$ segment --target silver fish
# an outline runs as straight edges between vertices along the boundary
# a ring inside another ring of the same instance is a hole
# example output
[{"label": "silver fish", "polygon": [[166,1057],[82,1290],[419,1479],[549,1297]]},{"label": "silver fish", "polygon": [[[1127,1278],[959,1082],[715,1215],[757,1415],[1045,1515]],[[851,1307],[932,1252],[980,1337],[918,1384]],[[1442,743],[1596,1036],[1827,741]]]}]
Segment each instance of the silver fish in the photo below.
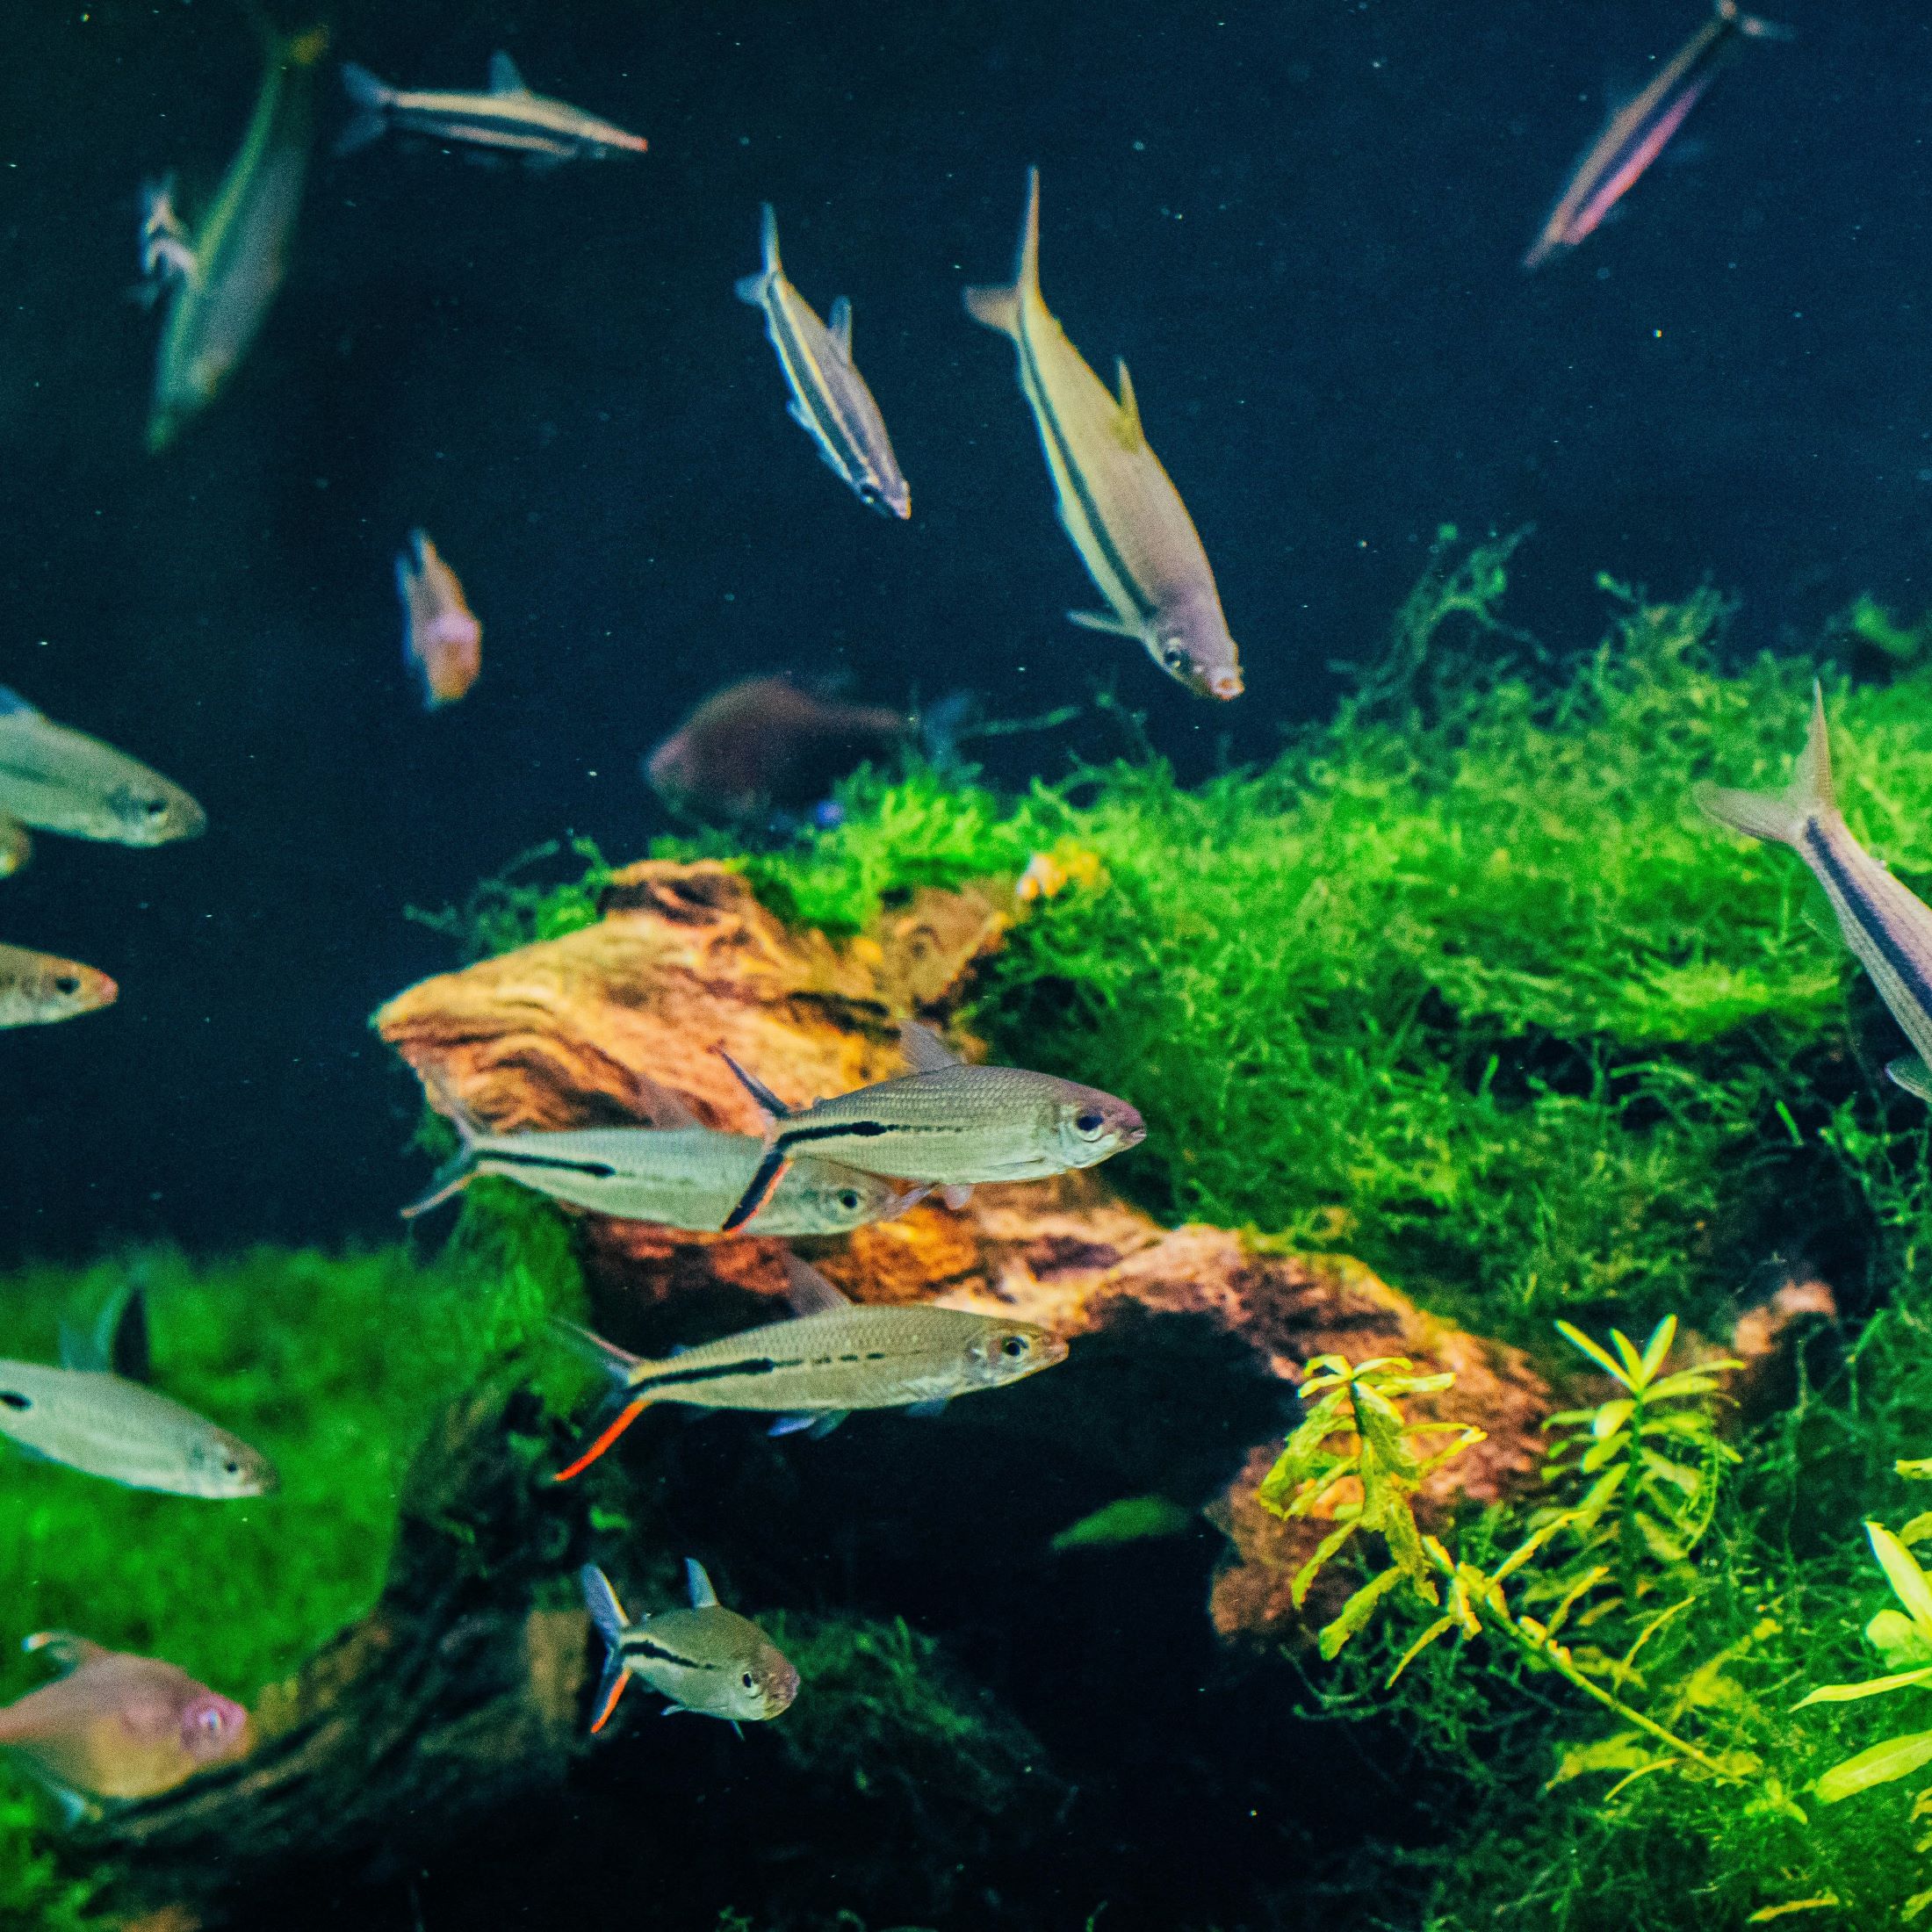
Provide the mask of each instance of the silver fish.
[{"label": "silver fish", "polygon": [[595,1564],[583,1566],[579,1577],[589,1616],[608,1649],[591,1732],[602,1731],[633,1676],[641,1679],[669,1700],[665,1715],[686,1711],[733,1722],[768,1720],[782,1714],[795,1700],[800,1684],[797,1669],[755,1623],[722,1606],[701,1563],[687,1558],[686,1569],[690,1607],[630,1620],[605,1575]]},{"label": "silver fish", "polygon": [[1056,494],[1059,518],[1109,608],[1105,613],[1069,612],[1076,624],[1139,640],[1162,668],[1198,695],[1232,700],[1244,689],[1236,647],[1229,635],[1211,566],[1183,501],[1146,440],[1124,360],[1118,363],[1118,400],[1091,371],[1044,303],[1039,283],[1039,175],[1030,169],[1015,280],[1012,285],[969,288],[964,298],[970,314],[1016,343],[1021,389],[1032,408]]},{"label": "silver fish", "polygon": [[173,292],[161,341],[148,436],[149,451],[160,452],[172,443],[184,423],[210,403],[255,339],[285,276],[288,249],[306,179],[313,119],[313,69],[326,50],[328,32],[321,27],[271,43],[267,68],[244,140],[199,227],[191,233],[175,215],[168,186],[146,196],[141,232],[142,265],[155,287],[171,283]]},{"label": "silver fish", "polygon": [[71,1820],[101,1811],[101,1800],[133,1801],[171,1790],[205,1769],[242,1755],[251,1743],[247,1710],[164,1661],[108,1650],[96,1642],[62,1632],[40,1632],[24,1640],[25,1650],[47,1655],[62,1674],[0,1710],[0,1746],[61,1799]]},{"label": "silver fish", "polygon": [[926,1028],[908,1025],[901,1034],[916,1071],[795,1111],[725,1055],[732,1071],[774,1120],[763,1161],[724,1227],[732,1229],[749,1221],[785,1162],[803,1151],[920,1183],[958,1189],[979,1183],[1039,1179],[1096,1164],[1144,1139],[1144,1122],[1130,1104],[1102,1091],[1027,1069],[961,1063]]},{"label": "silver fish", "polygon": [[0,813],[20,825],[72,836],[141,847],[198,836],[205,828],[205,814],[190,794],[137,761],[78,731],[54,723],[16,693],[0,687]]},{"label": "silver fish", "polygon": [[1886,1071],[1895,1083],[1920,1098],[1932,1101],[1932,911],[1853,837],[1835,802],[1831,775],[1827,728],[1820,688],[1814,684],[1813,713],[1806,741],[1789,787],[1782,797],[1711,787],[1699,787],[1696,802],[1709,816],[1736,832],[1795,849],[1823,886],[1844,937],[1916,1050],[1891,1063]]},{"label": "silver fish", "polygon": [[567,1331],[596,1356],[624,1398],[624,1407],[578,1458],[552,1480],[568,1481],[605,1453],[646,1408],[660,1402],[779,1414],[774,1435],[806,1428],[822,1436],[857,1409],[904,1408],[917,1413],[935,1413],[955,1396],[1006,1385],[1062,1361],[1069,1352],[1064,1340],[1034,1324],[928,1305],[854,1305],[818,1272],[789,1253],[784,1256],[795,1319],[751,1329],[659,1360],[637,1357],[582,1330]]},{"label": "silver fish", "polygon": [[522,154],[532,166],[551,165],[574,158],[602,158],[613,153],[645,153],[646,140],[563,102],[532,92],[508,54],[499,52],[491,56],[487,92],[409,90],[392,87],[359,65],[345,64],[341,71],[344,87],[357,112],[337,144],[338,154],[351,152],[376,140],[391,126],[435,139]]},{"label": "silver fish", "polygon": [[116,1359],[128,1366],[146,1356],[145,1299],[136,1288],[113,1299],[92,1333],[63,1324],[61,1366],[0,1359],[0,1432],[32,1455],[133,1488],[213,1500],[230,1500],[264,1495],[278,1487],[277,1472],[265,1456],[182,1404],[113,1371]]},{"label": "silver fish", "polygon": [[118,997],[118,986],[108,975],[79,962],[8,945],[0,945],[0,1028],[56,1022],[110,1006]]},{"label": "silver fish", "polygon": [[827,323],[821,321],[782,272],[775,212],[768,203],[762,209],[763,269],[735,284],[738,298],[763,313],[768,334],[792,393],[788,413],[810,434],[824,461],[868,507],[904,520],[911,515],[910,490],[897,462],[879,407],[852,359],[852,306],[844,296],[834,300]]},{"label": "silver fish", "polygon": [[[494,1175],[596,1214],[695,1231],[718,1231],[759,1170],[765,1150],[757,1138],[704,1128],[666,1091],[639,1081],[639,1091],[660,1124],[648,1128],[603,1128],[497,1134],[487,1130],[439,1080],[429,1088],[457,1128],[462,1145],[424,1195],[402,1211],[410,1219],[451,1199],[478,1174]],[[873,1174],[811,1157],[792,1164],[757,1219],[756,1232],[784,1236],[833,1235],[892,1216],[918,1197]]]}]

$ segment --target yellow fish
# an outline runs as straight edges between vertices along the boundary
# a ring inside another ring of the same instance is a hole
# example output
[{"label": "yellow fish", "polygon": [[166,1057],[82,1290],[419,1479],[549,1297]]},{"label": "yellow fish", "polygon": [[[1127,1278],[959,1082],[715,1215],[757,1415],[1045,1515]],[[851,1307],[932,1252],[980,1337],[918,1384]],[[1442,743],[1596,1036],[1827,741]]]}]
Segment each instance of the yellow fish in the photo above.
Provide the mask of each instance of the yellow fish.
[{"label": "yellow fish", "polygon": [[1013,285],[968,288],[964,303],[972,317],[1015,342],[1021,389],[1033,409],[1056,494],[1059,518],[1110,609],[1105,613],[1069,612],[1073,623],[1139,640],[1160,667],[1198,695],[1231,700],[1244,690],[1237,651],[1228,629],[1211,567],[1184,502],[1145,438],[1125,361],[1119,362],[1119,400],[1098,379],[1043,302],[1038,276],[1039,178],[1031,169],[1015,279]]},{"label": "yellow fish", "polygon": [[108,975],[76,962],[0,943],[0,1028],[57,1022],[112,1005],[118,997],[118,985]]}]

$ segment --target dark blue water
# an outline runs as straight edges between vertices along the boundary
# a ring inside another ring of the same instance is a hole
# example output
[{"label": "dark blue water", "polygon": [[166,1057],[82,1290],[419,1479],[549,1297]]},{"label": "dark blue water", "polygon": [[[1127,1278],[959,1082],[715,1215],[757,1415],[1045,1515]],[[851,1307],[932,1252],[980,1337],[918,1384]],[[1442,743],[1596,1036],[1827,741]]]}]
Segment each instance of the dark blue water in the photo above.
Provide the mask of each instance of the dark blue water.
[{"label": "dark blue water", "polygon": [[[1696,0],[1591,5],[1034,4],[342,5],[337,49],[404,84],[476,85],[501,45],[536,85],[646,133],[650,155],[533,175],[391,142],[314,167],[289,285],[230,392],[162,459],[141,448],[156,324],[129,301],[139,181],[175,165],[192,199],[234,153],[258,81],[256,44],[230,7],[110,4],[11,11],[0,37],[0,682],[157,764],[203,799],[213,828],[198,846],[141,854],[46,840],[30,872],[0,888],[0,935],[98,962],[124,987],[113,1013],[0,1042],[0,1256],[85,1254],[119,1236],[169,1234],[198,1246],[383,1231],[416,1174],[397,1158],[415,1105],[364,1026],[380,999],[451,956],[401,908],[452,901],[513,853],[573,829],[626,856],[664,827],[636,761],[711,686],[753,670],[842,675],[851,694],[885,703],[968,684],[1007,716],[1086,699],[1107,678],[1186,773],[1257,756],[1333,700],[1330,660],[1369,652],[1441,523],[1539,527],[1518,575],[1518,615],[1561,645],[1593,635],[1599,568],[1675,595],[1706,574],[1740,597],[1739,648],[1805,638],[1862,589],[1915,614],[1927,602],[1932,429],[1923,237],[1932,219],[1932,25],[1878,0],[1793,0],[1794,44],[1748,49],[1615,224],[1534,279],[1515,264],[1616,82],[1636,83],[1696,25]],[[1058,614],[1092,597],[1060,531],[1008,347],[964,319],[958,287],[1008,272],[1027,163],[1042,166],[1047,299],[1097,368],[1129,359],[1147,427],[1206,539],[1247,668],[1248,696],[1226,710],[1189,698],[1131,648],[1070,629]],[[732,300],[766,198],[778,205],[789,271],[821,313],[841,291],[915,497],[910,528],[868,515],[821,466],[793,423],[757,315]],[[483,681],[455,712],[426,717],[401,665],[389,559],[420,523],[461,573],[487,629]],[[1011,739],[996,775],[1063,768],[1065,741]]]}]

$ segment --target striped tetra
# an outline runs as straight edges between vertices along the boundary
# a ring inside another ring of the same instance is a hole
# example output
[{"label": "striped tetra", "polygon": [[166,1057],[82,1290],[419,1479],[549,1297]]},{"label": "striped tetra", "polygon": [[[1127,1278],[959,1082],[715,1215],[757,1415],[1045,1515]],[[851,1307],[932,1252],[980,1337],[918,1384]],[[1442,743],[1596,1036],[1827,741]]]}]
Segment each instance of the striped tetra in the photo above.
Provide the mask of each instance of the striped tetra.
[{"label": "striped tetra", "polygon": [[701,1563],[688,1558],[685,1565],[691,1606],[630,1621],[603,1572],[594,1565],[585,1565],[579,1574],[588,1611],[608,1649],[592,1733],[603,1729],[631,1676],[638,1677],[669,1700],[665,1714],[688,1712],[738,1723],[775,1719],[792,1705],[800,1685],[797,1669],[756,1624],[721,1605]]}]

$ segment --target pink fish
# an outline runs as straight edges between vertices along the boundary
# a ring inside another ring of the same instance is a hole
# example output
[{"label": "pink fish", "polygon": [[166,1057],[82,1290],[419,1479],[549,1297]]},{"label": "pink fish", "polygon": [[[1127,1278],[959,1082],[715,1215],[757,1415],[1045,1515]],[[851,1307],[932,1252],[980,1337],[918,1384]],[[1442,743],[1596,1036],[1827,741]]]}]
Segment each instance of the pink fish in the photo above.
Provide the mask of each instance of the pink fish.
[{"label": "pink fish", "polygon": [[460,700],[479,675],[481,626],[467,604],[460,582],[421,529],[410,532],[407,550],[396,559],[397,586],[405,610],[405,658],[422,676],[427,706],[431,709]]},{"label": "pink fish", "polygon": [[1789,30],[1741,11],[1736,0],[1715,0],[1713,12],[1646,87],[1615,114],[1579,163],[1557,205],[1523,260],[1525,270],[1534,270],[1560,249],[1575,247],[1589,236],[1663,150],[1744,39],[1786,39]]},{"label": "pink fish", "polygon": [[0,1748],[11,1752],[77,1816],[102,1799],[133,1800],[169,1791],[204,1770],[243,1755],[251,1743],[247,1710],[162,1661],[116,1652],[71,1633],[47,1631],[27,1637],[25,1648],[47,1652],[63,1675],[0,1710]]}]

